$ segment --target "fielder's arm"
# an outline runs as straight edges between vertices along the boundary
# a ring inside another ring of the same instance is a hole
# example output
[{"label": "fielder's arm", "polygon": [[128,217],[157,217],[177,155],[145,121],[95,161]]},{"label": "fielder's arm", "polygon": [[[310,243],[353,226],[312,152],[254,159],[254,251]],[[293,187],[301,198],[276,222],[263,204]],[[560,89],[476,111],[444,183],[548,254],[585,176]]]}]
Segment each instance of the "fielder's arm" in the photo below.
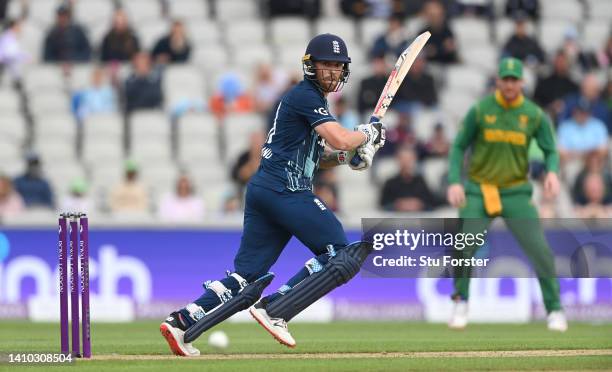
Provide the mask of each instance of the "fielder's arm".
[{"label": "fielder's arm", "polygon": [[461,172],[463,165],[465,151],[471,144],[477,132],[478,126],[477,120],[478,116],[477,117],[478,106],[474,105],[463,120],[461,127],[452,145],[449,156],[449,170],[448,179],[449,185],[457,184],[461,184]]},{"label": "fielder's arm", "polygon": [[556,144],[553,126],[548,116],[540,109],[538,112],[538,125],[535,134],[535,138],[545,157],[545,163],[548,172],[558,173],[559,169],[559,155]]}]

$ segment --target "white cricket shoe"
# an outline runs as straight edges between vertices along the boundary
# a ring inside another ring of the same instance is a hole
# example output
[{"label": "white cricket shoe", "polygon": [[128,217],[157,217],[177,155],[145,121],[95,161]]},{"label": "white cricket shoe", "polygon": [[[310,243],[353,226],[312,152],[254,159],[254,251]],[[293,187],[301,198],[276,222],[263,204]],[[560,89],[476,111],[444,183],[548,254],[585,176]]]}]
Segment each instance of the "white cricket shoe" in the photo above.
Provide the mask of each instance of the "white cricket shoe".
[{"label": "white cricket shoe", "polygon": [[451,329],[462,330],[467,326],[468,320],[468,305],[467,301],[461,300],[454,301],[453,310],[447,326]]},{"label": "white cricket shoe", "polygon": [[248,309],[253,318],[280,343],[294,349],[296,342],[288,330],[287,323],[283,318],[273,318],[268,315],[264,307],[259,303],[258,303]]},{"label": "white cricket shoe", "polygon": [[200,351],[189,343],[184,343],[184,334],[185,332],[182,328],[181,324],[176,317],[181,315],[177,311],[168,316],[164,322],[160,326],[160,331],[162,335],[166,340],[173,354],[180,356],[192,357],[200,355]]},{"label": "white cricket shoe", "polygon": [[560,332],[564,332],[568,329],[568,325],[567,320],[563,311],[557,310],[558,311],[553,311],[548,314],[547,319],[547,326],[548,330]]}]

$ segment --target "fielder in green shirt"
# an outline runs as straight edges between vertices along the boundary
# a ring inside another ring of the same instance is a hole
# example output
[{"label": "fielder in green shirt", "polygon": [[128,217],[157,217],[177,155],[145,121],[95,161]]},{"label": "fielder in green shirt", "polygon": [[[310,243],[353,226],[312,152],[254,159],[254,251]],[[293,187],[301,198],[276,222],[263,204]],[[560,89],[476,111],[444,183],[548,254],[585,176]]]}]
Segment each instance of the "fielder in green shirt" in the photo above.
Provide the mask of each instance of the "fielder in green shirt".
[{"label": "fielder in green shirt", "polygon": [[[528,180],[528,152],[531,141],[535,140],[543,152],[547,171],[544,181],[545,192],[556,197],[560,188],[558,177],[559,160],[552,123],[540,107],[523,96],[522,64],[520,60],[507,57],[500,62],[495,93],[484,98],[471,107],[463,121],[450,153],[449,186],[447,196],[450,204],[459,209],[463,232],[483,232],[495,216],[501,216],[534,265],[539,281],[548,315],[548,329],[564,332],[567,328],[567,322],[561,308],[558,280],[555,276],[554,258],[543,233],[537,210],[531,201],[532,187]],[[454,282],[455,291],[453,297],[455,304],[454,311],[449,323],[450,328],[464,328],[467,324],[467,302],[469,295],[470,269],[465,269],[456,275]],[[465,151],[471,148],[466,182],[462,185],[461,178]],[[473,246],[465,249],[460,253],[465,258],[471,258],[479,247]]]}]

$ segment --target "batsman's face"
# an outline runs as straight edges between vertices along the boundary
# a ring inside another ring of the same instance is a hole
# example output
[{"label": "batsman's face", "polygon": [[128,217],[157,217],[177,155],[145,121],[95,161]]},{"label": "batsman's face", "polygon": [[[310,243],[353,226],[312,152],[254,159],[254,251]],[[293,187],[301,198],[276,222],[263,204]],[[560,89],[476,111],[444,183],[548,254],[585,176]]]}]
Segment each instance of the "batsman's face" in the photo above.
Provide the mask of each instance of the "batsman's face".
[{"label": "batsman's face", "polygon": [[506,77],[502,79],[498,78],[497,81],[497,87],[506,101],[513,101],[521,95],[523,86],[523,80],[512,77]]},{"label": "batsman's face", "polygon": [[343,68],[344,64],[342,62],[326,61],[315,61],[316,75],[317,79],[320,85],[325,92],[334,92],[340,82],[341,77],[343,72]]}]

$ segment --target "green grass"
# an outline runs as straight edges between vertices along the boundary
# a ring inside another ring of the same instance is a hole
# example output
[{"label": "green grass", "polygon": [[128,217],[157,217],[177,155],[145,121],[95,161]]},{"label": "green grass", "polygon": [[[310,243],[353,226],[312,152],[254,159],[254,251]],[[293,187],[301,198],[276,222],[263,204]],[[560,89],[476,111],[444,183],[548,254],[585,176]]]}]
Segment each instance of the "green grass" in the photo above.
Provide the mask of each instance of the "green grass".
[{"label": "green grass", "polygon": [[[444,325],[401,322],[370,323],[340,322],[329,324],[291,324],[291,330],[299,345],[293,351],[278,344],[256,324],[224,324],[216,328],[226,331],[230,339],[230,346],[225,352],[229,354],[289,354],[403,352],[439,352],[533,350],[568,350],[583,349],[612,349],[612,325],[571,324],[569,331],[563,334],[548,332],[542,323],[519,325],[471,325],[463,332],[450,331]],[[493,357],[466,357],[313,359],[170,360],[143,360],[81,361],[70,367],[80,370],[172,371],[207,370],[284,371],[319,370],[500,370],[612,370],[612,356],[528,356],[503,358]],[[139,322],[127,324],[107,324],[93,323],[92,328],[92,347],[94,355],[109,354],[132,355],[168,355],[169,351],[158,330],[159,322]],[[12,352],[57,352],[59,348],[59,324],[39,324],[24,322],[0,322],[0,355]],[[206,334],[194,344],[205,354],[218,353],[206,345]],[[19,367],[55,370],[65,367],[57,365],[34,366],[30,365]],[[14,365],[0,364],[0,370],[14,370]]]}]

